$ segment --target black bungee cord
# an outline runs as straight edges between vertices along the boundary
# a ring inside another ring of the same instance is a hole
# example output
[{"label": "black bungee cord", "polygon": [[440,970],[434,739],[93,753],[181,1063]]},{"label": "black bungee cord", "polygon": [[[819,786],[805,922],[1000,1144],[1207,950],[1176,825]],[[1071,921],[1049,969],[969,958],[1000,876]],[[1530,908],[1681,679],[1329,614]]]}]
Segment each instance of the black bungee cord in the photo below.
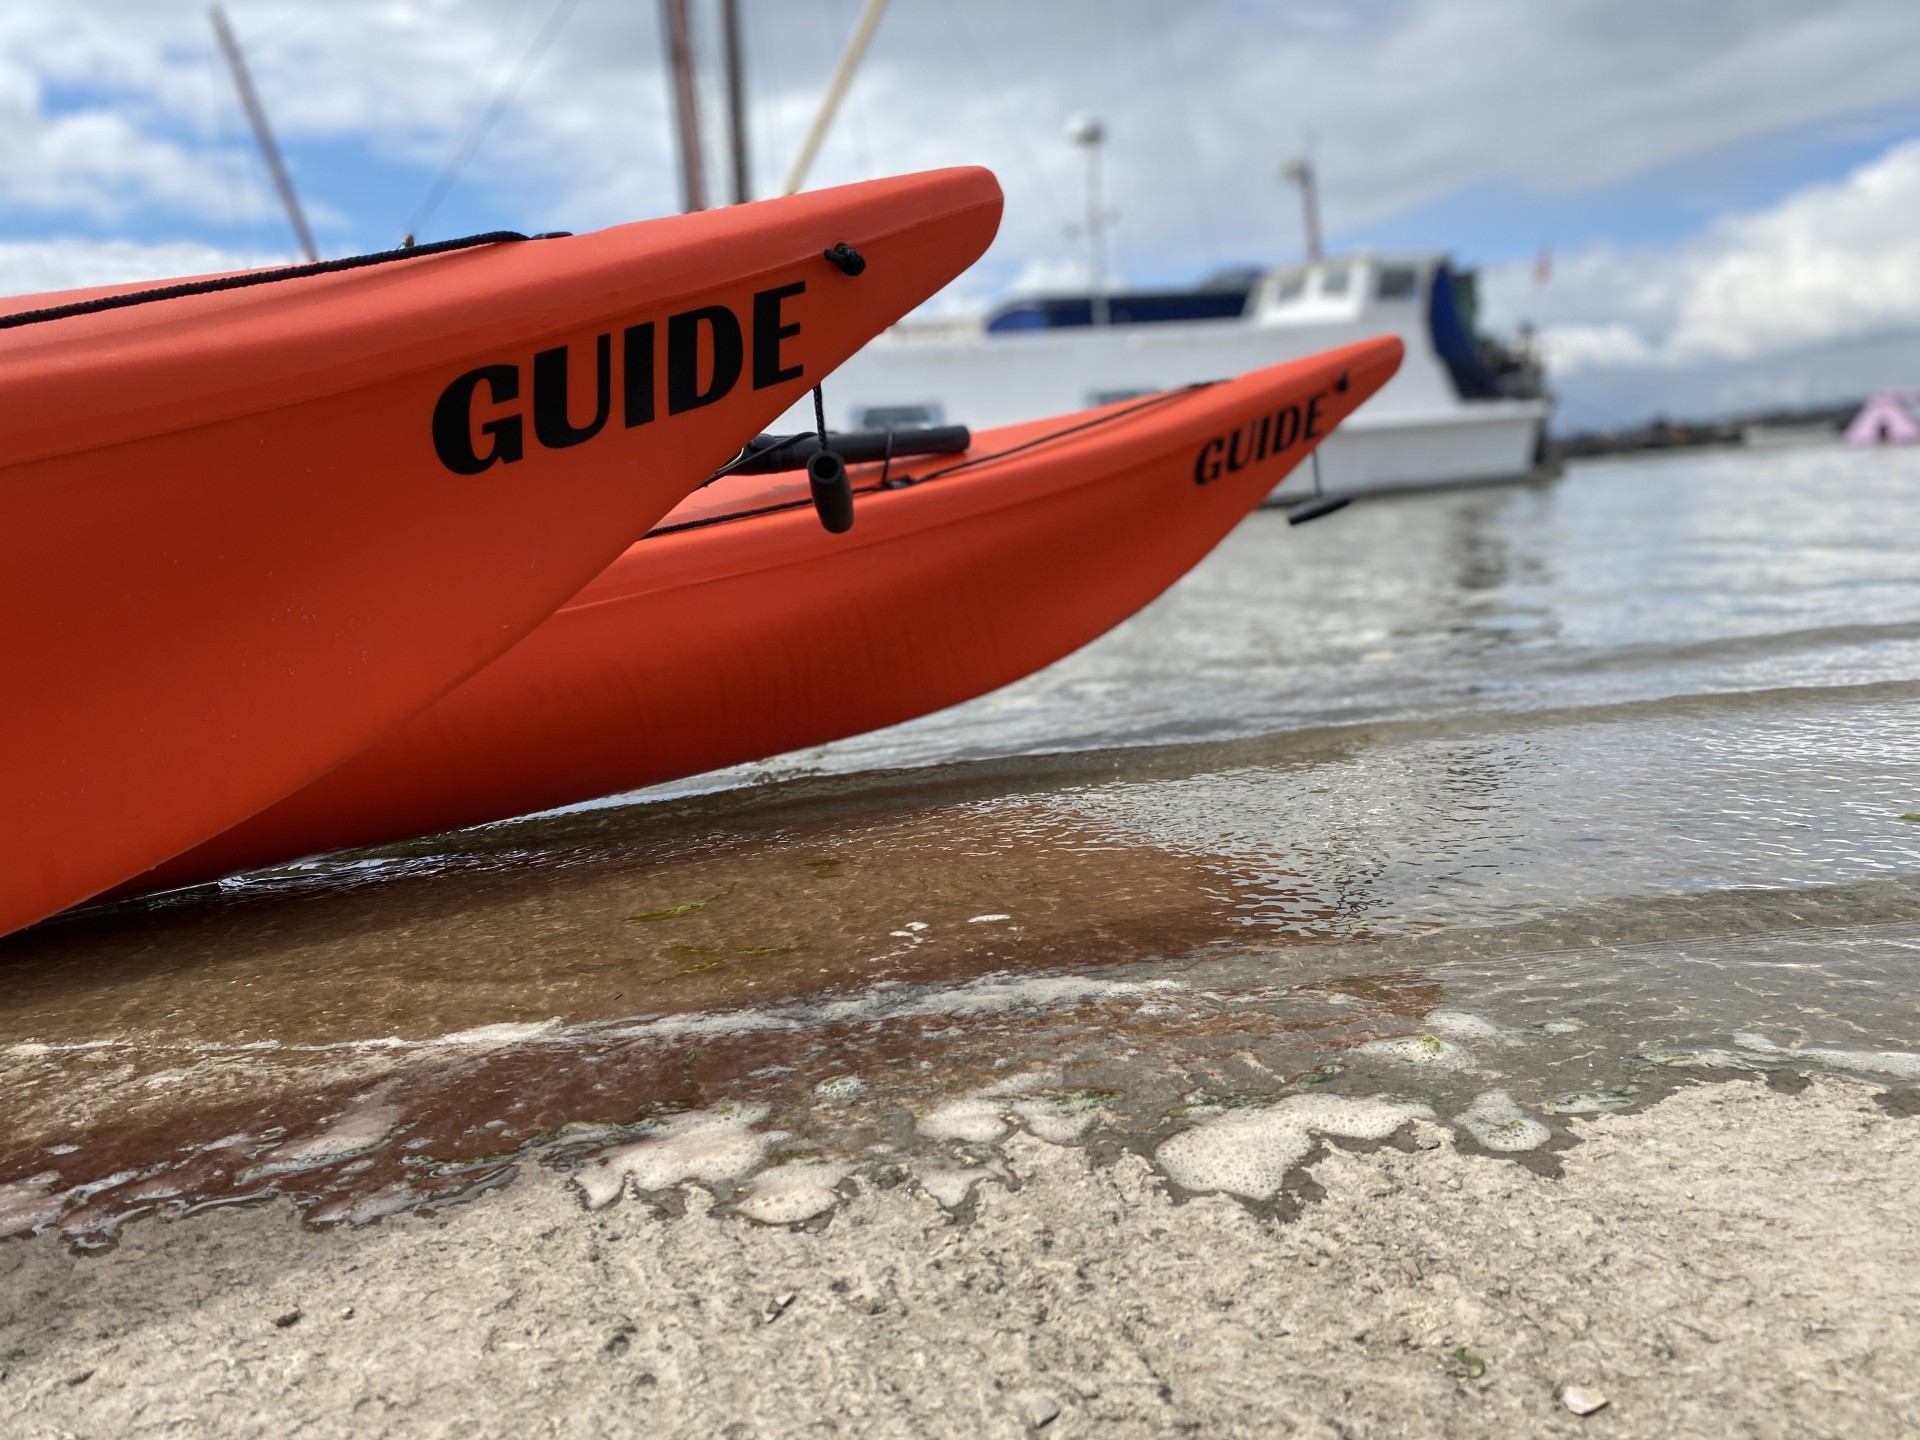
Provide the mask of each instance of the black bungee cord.
[{"label": "black bungee cord", "polygon": [[[875,483],[849,489],[850,497],[911,488],[979,466],[987,465],[1068,436],[1104,426],[1221,383],[1211,379],[1152,394],[1126,406],[985,455],[973,456],[918,476],[889,474],[895,432],[887,431],[881,477]],[[778,502],[656,527],[641,538],[646,540],[799,509],[816,502],[811,498]],[[750,447],[710,478],[709,484],[760,455],[796,440],[812,437],[782,437],[772,445],[757,449]]]},{"label": "black bungee cord", "polygon": [[408,244],[386,251],[175,284],[0,316],[0,330],[162,301],[253,287],[313,276],[348,271],[486,245],[568,237],[572,232],[559,231],[530,235],[513,231],[495,231],[420,245]]}]

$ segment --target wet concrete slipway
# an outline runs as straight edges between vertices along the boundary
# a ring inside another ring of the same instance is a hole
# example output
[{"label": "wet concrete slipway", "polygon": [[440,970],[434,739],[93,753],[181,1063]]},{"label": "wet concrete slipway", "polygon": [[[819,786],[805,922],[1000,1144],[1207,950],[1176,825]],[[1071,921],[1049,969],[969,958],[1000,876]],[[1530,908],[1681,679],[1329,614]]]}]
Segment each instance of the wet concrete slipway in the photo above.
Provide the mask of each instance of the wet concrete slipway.
[{"label": "wet concrete slipway", "polygon": [[[1278,513],[1257,514],[1169,596],[1084,652],[999,694],[895,730],[587,808],[63,916],[0,946],[0,1261],[67,1267],[2,1305],[0,1410],[44,1418],[41,1326],[70,1323],[60,1290],[124,1250],[252,1213],[297,1248],[325,1230],[344,1257],[395,1228],[437,1226],[479,1248],[528,1187],[566,1196],[573,1223],[692,1235],[784,1227],[829,1242],[852,1208],[903,1196],[958,1235],[1019,1193],[1037,1145],[1094,1173],[1126,1171],[1158,1205],[1227,1207],[1279,1237],[1325,1202],[1333,1160],[1425,1148],[1550,1184],[1598,1133],[1615,1144],[1675,1090],[1832,1095],[1847,1079],[1908,1151],[1920,1072],[1920,454],[1812,449],[1597,462],[1545,485],[1377,500],[1292,532]],[[1042,1427],[1091,1400],[1007,1388],[1015,1429]],[[1470,1392],[1486,1360],[1449,1334],[1421,1364]],[[1512,1424],[1536,1430],[1574,1421],[1577,1390]],[[1915,1415],[1878,1411],[1851,1431],[1896,1433]],[[768,1326],[794,1298],[770,1291],[752,1323]],[[1911,1320],[1919,1279],[1887,1299]],[[889,1420],[867,1434],[938,1430]]]}]

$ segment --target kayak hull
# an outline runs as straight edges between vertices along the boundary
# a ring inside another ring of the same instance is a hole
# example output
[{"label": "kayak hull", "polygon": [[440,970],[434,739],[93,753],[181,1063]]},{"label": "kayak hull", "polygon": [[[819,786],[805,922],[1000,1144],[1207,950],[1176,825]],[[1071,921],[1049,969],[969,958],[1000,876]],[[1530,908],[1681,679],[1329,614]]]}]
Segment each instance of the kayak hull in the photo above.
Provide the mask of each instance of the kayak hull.
[{"label": "kayak hull", "polygon": [[[275,803],[443,696],[549,617],[738,447],[866,340],[964,270],[993,237],[1001,201],[990,174],[944,171],[571,237],[505,244],[0,330],[0,683],[0,934],[134,877]],[[843,241],[867,256],[865,273],[849,277],[822,256]],[[86,297],[65,294],[15,302],[24,311]]]},{"label": "kayak hull", "polygon": [[793,501],[795,484],[725,482],[684,505],[518,646],[433,707],[311,786],[139,882],[158,889],[339,848],[389,842],[587,800],[881,728],[997,689],[1070,653],[1137,611],[1195,565],[1343,418],[1390,377],[1401,355],[1397,341],[1367,342],[1209,387],[1068,418],[979,434],[969,454],[894,466],[924,475],[1094,420],[1079,432],[898,490],[872,490],[879,467],[856,468],[856,526],[846,537],[826,537],[805,507],[729,521],[729,513]]}]

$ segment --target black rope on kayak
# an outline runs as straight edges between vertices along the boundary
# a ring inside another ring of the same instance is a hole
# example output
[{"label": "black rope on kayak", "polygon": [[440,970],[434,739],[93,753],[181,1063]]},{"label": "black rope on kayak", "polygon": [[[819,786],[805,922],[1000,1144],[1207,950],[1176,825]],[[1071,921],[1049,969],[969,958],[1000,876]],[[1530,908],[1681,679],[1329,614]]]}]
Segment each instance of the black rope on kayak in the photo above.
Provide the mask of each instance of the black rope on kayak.
[{"label": "black rope on kayak", "polygon": [[548,232],[531,236],[514,231],[496,231],[421,245],[410,244],[382,252],[171,285],[41,309],[0,316],[0,330],[190,296],[214,293],[363,268],[491,244],[565,237],[572,232]]},{"label": "black rope on kayak", "polygon": [[[806,464],[811,499],[821,524],[830,534],[846,533],[854,523],[853,493],[844,459],[830,447],[825,420],[823,390],[817,382],[812,389],[818,448]],[[823,251],[823,258],[849,278],[863,274],[867,267],[867,260],[851,245],[841,242]]]},{"label": "black rope on kayak", "polygon": [[812,390],[819,449],[807,460],[806,469],[812,501],[822,525],[831,533],[845,533],[854,524],[853,494],[845,461],[829,444],[825,423],[823,393],[817,384]]},{"label": "black rope on kayak", "polygon": [[902,476],[895,483],[895,488],[904,488],[908,485],[920,484],[1005,458],[1070,435],[1107,424],[1137,412],[1221,383],[1217,381],[1202,381],[1157,393],[1121,410],[1098,416],[1073,426],[1066,427],[987,455],[967,459],[917,477]]},{"label": "black rope on kayak", "polygon": [[[812,389],[818,448],[806,463],[811,499],[822,524],[830,533],[845,533],[853,524],[853,492],[848,481],[845,460],[830,447],[825,420],[823,390],[818,383]],[[822,251],[823,258],[849,278],[864,274],[868,263],[859,251],[844,241]],[[749,441],[732,459],[709,475],[699,488],[704,488],[759,457],[764,449]]]},{"label": "black rope on kayak", "polygon": [[[971,458],[917,477],[901,476],[887,479],[885,461],[880,482],[850,489],[851,496],[912,487],[974,467],[988,464],[1062,438],[1105,425],[1223,382],[1203,381],[1161,392],[1124,407],[986,455]],[[645,540],[801,509],[813,503],[812,498],[784,501],[654,528],[641,538]],[[892,433],[888,434],[888,456],[890,461]],[[719,479],[724,470],[711,478]]]}]

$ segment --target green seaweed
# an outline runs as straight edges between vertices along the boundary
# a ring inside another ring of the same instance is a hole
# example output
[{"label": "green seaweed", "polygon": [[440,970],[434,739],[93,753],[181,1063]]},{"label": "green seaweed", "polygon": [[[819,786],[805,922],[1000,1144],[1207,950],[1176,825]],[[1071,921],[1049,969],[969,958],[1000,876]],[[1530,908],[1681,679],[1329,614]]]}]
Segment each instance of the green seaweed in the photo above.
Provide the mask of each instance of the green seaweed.
[{"label": "green seaweed", "polygon": [[1121,1091],[1091,1088],[1070,1088],[1049,1092],[1046,1097],[1064,1106],[1081,1109],[1098,1107],[1121,1097]]},{"label": "green seaweed", "polygon": [[650,922],[673,918],[698,911],[711,901],[699,900],[652,911],[640,913],[626,917],[628,922]]},{"label": "green seaweed", "polygon": [[1617,1087],[1604,1090],[1597,1089],[1572,1092],[1555,1097],[1544,1102],[1541,1108],[1550,1114],[1581,1114],[1629,1108],[1637,1101],[1637,1095],[1628,1087]]},{"label": "green seaweed", "polygon": [[1482,1378],[1486,1373],[1488,1366],[1487,1361],[1461,1347],[1455,1350],[1450,1358],[1449,1371],[1461,1379],[1475,1380]]},{"label": "green seaweed", "polygon": [[736,887],[730,883],[725,891],[697,900],[625,917],[628,922],[652,922],[674,918],[697,912],[707,906],[730,895]]}]

